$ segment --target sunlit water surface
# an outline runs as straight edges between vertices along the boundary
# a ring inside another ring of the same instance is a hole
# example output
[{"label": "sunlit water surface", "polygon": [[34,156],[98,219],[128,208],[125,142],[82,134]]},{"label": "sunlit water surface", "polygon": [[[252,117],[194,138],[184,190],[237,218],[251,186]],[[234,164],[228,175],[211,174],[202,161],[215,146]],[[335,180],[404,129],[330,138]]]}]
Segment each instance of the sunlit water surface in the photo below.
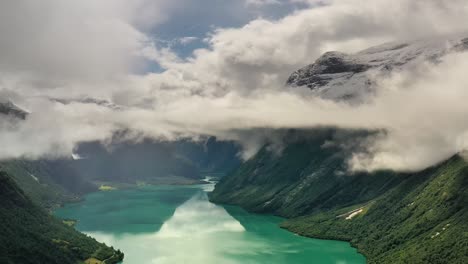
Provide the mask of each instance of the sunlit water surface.
[{"label": "sunlit water surface", "polygon": [[238,207],[216,205],[208,201],[206,192],[212,189],[214,185],[201,185],[197,186],[148,186],[135,189],[94,193],[87,196],[83,202],[68,205],[55,212],[59,217],[77,219],[77,229],[96,238],[97,240],[120,249],[125,253],[124,264],[182,264],[186,263],[195,264],[284,264],[308,263],[327,264],[350,264],[365,263],[365,258],[344,242],[319,240],[300,237],[277,227],[282,219],[274,216],[251,214]]}]

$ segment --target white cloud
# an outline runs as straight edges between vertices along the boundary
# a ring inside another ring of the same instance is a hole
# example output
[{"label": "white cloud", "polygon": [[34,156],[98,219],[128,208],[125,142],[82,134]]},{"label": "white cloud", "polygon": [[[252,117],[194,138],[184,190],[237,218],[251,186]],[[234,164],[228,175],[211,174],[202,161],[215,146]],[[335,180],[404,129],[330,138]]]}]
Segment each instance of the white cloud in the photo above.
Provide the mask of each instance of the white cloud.
[{"label": "white cloud", "polygon": [[116,75],[126,74],[139,63],[136,53],[147,45],[148,38],[141,30],[163,22],[165,18],[164,8],[169,8],[168,1],[159,0],[155,1],[139,0],[130,2],[121,0],[95,0],[72,1],[48,0],[38,2],[31,0],[22,0],[18,1],[1,1],[0,6],[0,71],[17,74],[21,73],[41,82],[44,86],[53,87],[72,81],[105,80]]},{"label": "white cloud", "polygon": [[274,5],[281,4],[281,2],[277,0],[245,0],[245,5],[247,6],[251,6],[258,7],[268,5]]},{"label": "white cloud", "polygon": [[199,39],[196,37],[186,36],[188,37],[183,37],[179,39],[178,38],[178,42],[184,45],[191,43]]},{"label": "white cloud", "polygon": [[[467,56],[449,57],[439,66],[420,66],[426,70],[421,72],[399,73],[381,82],[379,93],[372,103],[356,107],[318,99],[304,93],[284,89],[283,84],[292,71],[312,62],[322,53],[330,49],[352,52],[386,41],[431,37],[467,30],[468,2],[459,0],[450,1],[378,0],[363,4],[359,0],[337,0],[326,5],[296,12],[278,21],[257,19],[240,28],[217,29],[205,38],[210,48],[195,51],[192,57],[183,60],[167,49],[160,49],[148,42],[143,29],[159,12],[140,17],[138,11],[147,5],[147,1],[137,1],[139,5],[118,1],[122,6],[107,1],[97,2],[113,8],[98,8],[94,1],[85,1],[73,8],[50,0],[46,14],[33,12],[37,6],[33,0],[23,5],[10,7],[2,3],[0,10],[9,10],[12,14],[30,10],[32,18],[21,24],[26,33],[8,26],[20,22],[5,11],[0,15],[0,55],[3,59],[0,63],[2,93],[14,97],[34,113],[24,124],[1,125],[0,141],[5,147],[0,150],[0,158],[23,156],[39,157],[45,154],[71,154],[74,146],[80,140],[107,140],[115,130],[130,129],[139,135],[168,139],[203,134],[217,135],[224,138],[243,140],[253,146],[263,142],[264,135],[254,137],[253,143],[246,139],[246,130],[290,128],[310,128],[323,125],[347,128],[386,129],[389,136],[369,141],[366,155],[356,153],[351,164],[356,169],[393,168],[403,170],[413,170],[426,167],[466,148],[466,129],[462,117],[467,111],[460,101],[468,96],[461,88],[467,83],[465,76]],[[74,103],[65,105],[44,100],[45,97],[73,98],[83,95],[107,99],[124,106],[118,110],[90,104]],[[168,70],[164,72],[137,76],[129,74],[141,61],[135,60],[135,53],[154,59]],[[41,20],[52,15],[49,25]],[[432,120],[427,120],[427,113],[431,113]],[[94,12],[84,12],[90,7]],[[32,47],[32,42],[41,44]],[[427,100],[421,100],[422,93]]]}]

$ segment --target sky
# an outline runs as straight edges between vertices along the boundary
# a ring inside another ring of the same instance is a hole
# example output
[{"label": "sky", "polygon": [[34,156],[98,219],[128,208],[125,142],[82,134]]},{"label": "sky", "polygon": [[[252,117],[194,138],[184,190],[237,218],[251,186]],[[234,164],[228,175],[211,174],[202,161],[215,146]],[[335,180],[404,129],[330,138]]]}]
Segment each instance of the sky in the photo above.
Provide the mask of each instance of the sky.
[{"label": "sky", "polygon": [[[169,48],[181,58],[186,58],[191,56],[194,50],[202,48],[208,48],[207,37],[212,31],[218,28],[235,28],[240,27],[252,20],[259,18],[271,19],[273,20],[281,18],[295,11],[305,9],[315,5],[320,5],[320,1],[310,3],[303,1],[275,0],[248,0],[244,1],[220,0],[178,0],[176,5],[168,7],[169,13],[165,15],[161,23],[141,29],[161,48]],[[159,72],[163,70],[158,64],[153,61],[147,61],[148,64],[142,69],[138,69],[136,73],[155,72]]]},{"label": "sky", "polygon": [[0,2],[0,99],[12,101],[31,113],[24,122],[5,117],[0,120],[0,158],[23,158],[66,157],[71,155],[79,142],[100,140],[108,145],[116,131],[129,131],[123,139],[137,142],[143,138],[159,140],[197,139],[204,135],[212,135],[224,140],[234,140],[243,146],[243,158],[250,158],[263,143],[276,141],[275,131],[283,129],[309,129],[320,126],[383,131],[379,136],[369,139],[349,157],[350,168],[356,170],[392,169],[410,171],[426,168],[468,148],[468,124],[463,120],[466,112],[467,56],[464,52],[444,56],[436,64],[421,60],[404,71],[398,71],[386,76],[371,76],[377,92],[365,104],[351,105],[316,97],[302,89],[285,89],[285,81],[292,72],[313,62],[326,51],[341,51],[351,54],[381,43],[443,40],[456,36],[467,36],[468,3],[464,0],[373,0],[363,5],[361,0],[248,0],[242,1],[212,0],[198,1],[180,0],[90,0],[74,1],[52,0],[19,0]]},{"label": "sky", "polygon": [[188,57],[194,49],[201,48],[207,48],[207,43],[203,41],[208,33],[217,28],[238,27],[242,26],[250,21],[259,17],[270,19],[277,19],[285,16],[293,11],[303,9],[309,6],[303,2],[299,2],[262,0],[238,1],[216,0],[191,0],[193,1],[182,0],[180,6],[173,9],[170,15],[166,18],[164,22],[157,26],[149,29],[147,33],[163,46],[167,46],[172,47],[177,54],[182,57]]}]

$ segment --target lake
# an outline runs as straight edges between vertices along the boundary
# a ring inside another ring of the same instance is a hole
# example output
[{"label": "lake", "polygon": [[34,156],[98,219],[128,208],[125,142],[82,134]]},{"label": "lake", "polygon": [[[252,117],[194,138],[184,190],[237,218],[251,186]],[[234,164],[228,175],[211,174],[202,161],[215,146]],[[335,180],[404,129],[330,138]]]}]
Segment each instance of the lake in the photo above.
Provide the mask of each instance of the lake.
[{"label": "lake", "polygon": [[87,195],[84,201],[67,205],[56,211],[56,215],[63,218],[77,219],[76,228],[102,242],[122,250],[125,254],[124,264],[245,264],[287,264],[306,263],[329,264],[364,264],[366,259],[346,242],[321,240],[301,237],[277,227],[282,219],[274,216],[249,213],[239,207],[217,205],[208,201],[207,194],[214,185],[194,185],[192,186],[146,186],[133,189],[99,192]]}]

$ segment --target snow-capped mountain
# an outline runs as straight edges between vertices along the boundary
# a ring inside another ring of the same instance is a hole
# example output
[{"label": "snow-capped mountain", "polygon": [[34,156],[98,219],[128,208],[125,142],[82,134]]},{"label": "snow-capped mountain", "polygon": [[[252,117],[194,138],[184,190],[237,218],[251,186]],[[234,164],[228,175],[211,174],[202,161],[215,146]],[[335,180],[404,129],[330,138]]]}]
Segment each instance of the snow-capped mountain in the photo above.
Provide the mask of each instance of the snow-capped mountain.
[{"label": "snow-capped mountain", "polygon": [[315,62],[296,71],[291,75],[287,81],[287,85],[291,87],[299,87],[306,86],[319,96],[326,99],[339,100],[349,100],[353,102],[359,101],[373,92],[373,82],[371,76],[388,74],[393,71],[403,70],[421,61],[428,61],[436,63],[443,56],[452,52],[459,52],[468,50],[468,33],[462,37],[456,37],[444,39],[432,40],[425,39],[410,43],[389,43],[371,48],[352,54],[347,54],[339,52],[328,52],[319,57]]}]

